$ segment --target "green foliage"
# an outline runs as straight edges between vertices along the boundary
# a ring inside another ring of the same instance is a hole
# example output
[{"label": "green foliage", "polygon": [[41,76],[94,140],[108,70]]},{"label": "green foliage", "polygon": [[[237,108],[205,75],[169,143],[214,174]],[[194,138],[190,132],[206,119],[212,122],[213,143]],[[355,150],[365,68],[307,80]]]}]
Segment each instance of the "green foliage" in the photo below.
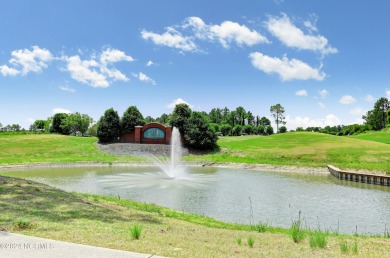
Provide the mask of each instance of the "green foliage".
[{"label": "green foliage", "polygon": [[339,242],[340,250],[341,253],[345,254],[349,252],[349,245],[347,241],[343,240]]},{"label": "green foliage", "polygon": [[134,225],[130,227],[130,235],[133,240],[138,240],[141,236],[142,231],[142,227],[138,225]]},{"label": "green foliage", "polygon": [[90,124],[93,122],[93,119],[86,114],[81,114],[78,112],[68,115],[63,121],[62,119],[61,127],[63,131],[69,131],[72,135],[72,132],[75,136],[77,132],[79,132],[84,136],[88,129]]},{"label": "green foliage", "polygon": [[98,122],[97,127],[97,138],[98,136],[100,142],[104,143],[116,141],[120,135],[120,120],[117,112],[112,108],[111,108],[107,110],[106,110],[104,114],[100,119]]},{"label": "green foliage", "polygon": [[241,136],[242,134],[242,126],[240,125],[235,125],[232,129],[232,135],[235,136]]},{"label": "green foliage", "polygon": [[248,124],[244,126],[243,129],[245,133],[249,135],[253,134],[254,128],[252,125]]},{"label": "green foliage", "polygon": [[232,131],[232,127],[228,124],[223,124],[220,126],[220,130],[224,136],[228,136],[231,135]]},{"label": "green foliage", "polygon": [[20,220],[16,221],[15,225],[18,229],[22,230],[31,229],[33,226],[34,225],[30,222],[23,220]]},{"label": "green foliage", "polygon": [[255,242],[255,238],[253,236],[249,236],[247,242],[249,247],[253,248]]},{"label": "green foliage", "polygon": [[209,125],[212,130],[217,133],[218,132],[220,132],[220,125],[215,123],[210,123]]},{"label": "green foliage", "polygon": [[170,120],[170,124],[172,127],[176,127],[180,132],[180,133],[184,134],[184,132],[187,121],[191,116],[192,111],[189,106],[189,105],[183,103],[181,104],[177,104],[174,109],[173,113],[171,115]]},{"label": "green foliage", "polygon": [[327,233],[325,233],[319,230],[315,230],[310,236],[309,239],[310,247],[313,248],[319,248],[324,249],[327,245]]},{"label": "green foliage", "polygon": [[236,240],[236,241],[238,245],[242,245],[242,238],[240,237],[239,236]]},{"label": "green foliage", "polygon": [[156,118],[156,120],[155,121],[164,125],[168,125],[169,123],[169,116],[167,114],[163,113],[160,117]]},{"label": "green foliage", "polygon": [[45,120],[36,120],[34,123],[34,124],[36,127],[36,129],[43,131],[45,130],[46,125],[47,121]]},{"label": "green foliage", "polygon": [[69,130],[65,130],[68,128],[64,127],[63,126],[64,122],[68,116],[68,114],[64,113],[56,113],[53,117],[51,131],[57,133],[67,135],[70,133]]},{"label": "green foliage", "polygon": [[184,130],[184,136],[186,145],[190,147],[203,150],[215,149],[218,138],[215,131],[209,127],[208,119],[205,115],[200,112],[192,112],[191,116],[188,121],[185,125]]},{"label": "green foliage", "polygon": [[292,225],[290,229],[290,233],[292,238],[295,243],[297,243],[301,242],[304,238],[304,233],[302,229],[302,225],[301,212],[299,212],[299,216],[298,219],[292,222]]},{"label": "green foliage", "polygon": [[134,130],[135,126],[143,126],[145,123],[144,119],[141,113],[136,106],[130,106],[124,113],[121,122],[121,132],[124,133],[128,133],[133,130]]},{"label": "green foliage", "polygon": [[260,135],[264,135],[265,133],[265,127],[263,125],[259,125],[257,128],[257,134]]},{"label": "green foliage", "polygon": [[266,222],[260,222],[256,225],[255,226],[255,230],[260,233],[263,233],[270,230],[271,228],[271,226]]},{"label": "green foliage", "polygon": [[380,98],[375,104],[373,110],[368,111],[366,115],[362,118],[366,120],[366,124],[372,125],[371,126],[373,130],[380,130],[384,128],[386,128],[387,123],[389,123],[389,119],[390,119],[388,116],[390,108],[390,101],[386,98]]},{"label": "green foliage", "polygon": [[267,126],[265,130],[265,134],[270,135],[271,135],[275,132],[274,131],[272,126]]},{"label": "green foliage", "polygon": [[96,137],[97,135],[97,124],[95,124],[90,127],[89,128],[87,131],[87,135],[90,136]]},{"label": "green foliage", "polygon": [[285,126],[281,126],[279,129],[279,133],[286,133],[287,132],[287,128]]}]

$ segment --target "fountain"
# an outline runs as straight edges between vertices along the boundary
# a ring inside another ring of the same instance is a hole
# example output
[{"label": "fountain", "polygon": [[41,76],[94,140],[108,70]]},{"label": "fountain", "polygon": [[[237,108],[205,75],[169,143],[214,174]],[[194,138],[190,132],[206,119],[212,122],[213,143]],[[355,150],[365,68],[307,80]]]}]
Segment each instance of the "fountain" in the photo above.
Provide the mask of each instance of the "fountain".
[{"label": "fountain", "polygon": [[177,128],[173,127],[172,133],[171,140],[170,159],[163,159],[152,155],[152,159],[156,166],[157,166],[171,179],[184,179],[186,175],[183,167],[181,163],[181,159],[183,152],[181,141],[181,136],[179,131]]}]

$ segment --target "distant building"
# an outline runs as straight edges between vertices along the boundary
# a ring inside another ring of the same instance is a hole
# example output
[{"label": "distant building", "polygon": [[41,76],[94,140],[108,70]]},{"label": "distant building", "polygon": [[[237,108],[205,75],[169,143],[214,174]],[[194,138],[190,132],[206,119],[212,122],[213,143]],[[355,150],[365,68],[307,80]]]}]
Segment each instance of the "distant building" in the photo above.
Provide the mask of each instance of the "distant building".
[{"label": "distant building", "polygon": [[159,123],[152,122],[143,126],[136,126],[134,130],[129,133],[125,133],[120,135],[120,142],[125,143],[133,143],[156,144],[170,144],[171,137],[172,131],[172,127],[166,127]]}]

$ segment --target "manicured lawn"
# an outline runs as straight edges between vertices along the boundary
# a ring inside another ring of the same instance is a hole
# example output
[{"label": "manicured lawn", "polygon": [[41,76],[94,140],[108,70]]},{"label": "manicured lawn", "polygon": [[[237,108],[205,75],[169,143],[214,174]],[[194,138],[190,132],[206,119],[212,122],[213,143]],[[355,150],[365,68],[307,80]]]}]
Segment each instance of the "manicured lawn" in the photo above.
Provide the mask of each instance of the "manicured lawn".
[{"label": "manicured lawn", "polygon": [[186,160],[193,160],[215,162],[221,163],[226,162],[257,163],[261,164],[288,165],[312,167],[324,167],[329,164],[346,169],[354,169],[377,170],[390,172],[390,145],[378,142],[361,140],[349,137],[343,137],[317,133],[299,132],[266,136],[251,136],[229,137],[220,137],[218,143],[221,148],[220,152],[199,156],[190,157]]},{"label": "manicured lawn", "polygon": [[[299,243],[294,243],[288,230],[276,229],[267,226],[259,232],[254,227],[224,223],[208,218],[196,215],[192,215],[148,204],[138,203],[128,200],[120,200],[114,197],[104,197],[92,195],[69,193],[36,182],[0,176],[0,229],[22,234],[116,249],[147,253],[172,257],[338,257],[343,255],[339,243],[346,243],[351,246],[356,243],[358,247],[358,254],[365,257],[390,257],[390,239],[382,236],[374,237],[360,237],[326,234],[327,243],[325,248],[311,248],[310,244],[312,232],[304,231],[304,240]],[[130,227],[135,225],[142,226],[141,236],[139,240],[133,240],[130,234]],[[252,248],[248,244],[249,237],[255,240]],[[349,250],[347,255],[354,255],[353,251]]]},{"label": "manicured lawn", "polygon": [[357,135],[351,136],[350,137],[355,139],[359,139],[363,140],[372,141],[383,143],[390,144],[390,130],[386,130],[388,131],[373,132],[369,132]]},{"label": "manicured lawn", "polygon": [[97,138],[93,137],[79,137],[50,134],[0,134],[0,165],[11,164],[40,163],[58,163],[98,162],[131,161],[139,160],[139,158],[125,157],[116,157],[101,152],[93,143],[97,141]]}]

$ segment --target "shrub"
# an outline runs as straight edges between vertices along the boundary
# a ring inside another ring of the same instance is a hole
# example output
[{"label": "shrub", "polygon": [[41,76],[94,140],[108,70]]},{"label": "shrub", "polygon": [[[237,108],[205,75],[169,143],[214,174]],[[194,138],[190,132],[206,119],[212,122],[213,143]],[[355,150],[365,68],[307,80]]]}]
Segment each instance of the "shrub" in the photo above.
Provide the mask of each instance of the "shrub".
[{"label": "shrub", "polygon": [[253,236],[249,236],[247,242],[249,247],[253,248],[255,242],[255,238]]},{"label": "shrub", "polygon": [[241,136],[242,134],[242,127],[239,125],[235,125],[232,129],[232,135],[235,136]]},{"label": "shrub", "polygon": [[232,127],[228,124],[223,124],[220,126],[220,130],[224,136],[226,136],[231,135],[232,129]]},{"label": "shrub", "polygon": [[135,226],[130,227],[130,234],[133,240],[138,240],[140,238],[142,231],[142,227],[138,225],[133,225]]},{"label": "shrub", "polygon": [[281,126],[279,129],[279,133],[286,133],[287,132],[287,128],[285,126]]},{"label": "shrub", "polygon": [[97,138],[98,136],[100,142],[104,143],[116,141],[118,138],[120,134],[120,120],[118,114],[114,109],[110,108],[111,109],[106,110],[104,114],[100,119],[98,122],[97,127]]},{"label": "shrub", "polygon": [[257,127],[257,131],[258,133],[256,134],[263,135],[264,135],[265,131],[265,127],[262,125],[261,125]]},{"label": "shrub", "polygon": [[253,134],[254,128],[253,126],[248,124],[249,125],[245,125],[243,128],[244,132],[249,135]]},{"label": "shrub", "polygon": [[220,132],[220,125],[215,123],[210,123],[209,125],[212,130],[217,133],[218,132]]},{"label": "shrub", "polygon": [[193,112],[187,122],[184,128],[184,136],[186,145],[193,148],[204,150],[209,150],[213,149],[217,146],[217,142],[218,138],[215,131],[210,128],[207,117],[200,112]]},{"label": "shrub", "polygon": [[274,131],[272,126],[267,126],[265,134],[266,133],[267,135],[271,135],[275,132]]}]

